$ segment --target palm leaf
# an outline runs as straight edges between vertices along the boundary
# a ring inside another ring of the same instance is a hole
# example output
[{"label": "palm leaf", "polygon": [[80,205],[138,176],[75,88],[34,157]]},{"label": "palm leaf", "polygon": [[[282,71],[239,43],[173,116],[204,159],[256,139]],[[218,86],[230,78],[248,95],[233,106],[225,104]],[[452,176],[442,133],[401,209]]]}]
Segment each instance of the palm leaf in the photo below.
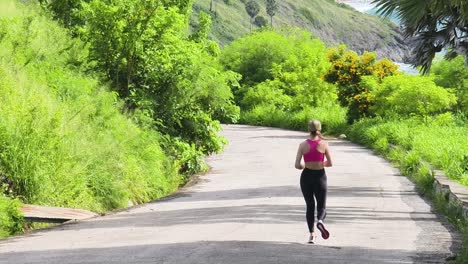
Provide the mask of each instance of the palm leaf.
[{"label": "palm leaf", "polygon": [[416,28],[418,23],[427,15],[427,12],[435,0],[374,0],[372,3],[376,5],[377,13],[384,16],[389,16],[395,13],[405,26],[411,28]]}]

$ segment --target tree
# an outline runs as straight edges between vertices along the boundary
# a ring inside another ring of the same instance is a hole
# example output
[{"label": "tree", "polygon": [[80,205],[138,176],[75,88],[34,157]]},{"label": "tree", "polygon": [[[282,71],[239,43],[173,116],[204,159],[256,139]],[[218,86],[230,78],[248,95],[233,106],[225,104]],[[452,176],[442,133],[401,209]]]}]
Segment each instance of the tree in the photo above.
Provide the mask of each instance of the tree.
[{"label": "tree", "polygon": [[435,54],[443,49],[447,49],[446,58],[451,59],[459,55],[465,56],[465,66],[468,66],[468,6],[465,1],[459,0],[374,0],[378,13],[387,16],[396,13],[400,19],[405,31],[405,35],[415,37],[416,41],[413,64],[415,66],[420,66],[423,73],[428,74]]},{"label": "tree", "polygon": [[259,5],[256,1],[252,0],[248,2],[247,2],[245,6],[245,8],[250,17],[250,31],[252,31],[252,28],[253,20],[257,14],[258,14],[260,10],[260,6]]},{"label": "tree", "polygon": [[267,13],[270,17],[270,26],[273,27],[273,16],[275,16],[278,9],[278,4],[277,6],[276,0],[266,0],[266,11]]},{"label": "tree", "polygon": [[215,0],[210,0],[210,4],[209,9],[210,12],[214,12],[216,15],[216,9],[215,11],[216,7],[216,3]]},{"label": "tree", "polygon": [[327,61],[325,44],[319,40],[312,38],[311,33],[297,29],[283,29],[283,31],[277,30],[264,30],[250,34],[233,42],[228,46],[224,48],[220,60],[225,68],[240,74],[242,78],[239,83],[241,86],[233,90],[236,101],[243,111],[249,111],[262,104],[275,105],[278,109],[292,111],[299,111],[308,107],[315,107],[326,103],[335,102],[336,98],[335,86],[325,83],[322,77],[330,66]]},{"label": "tree", "polygon": [[65,27],[69,28],[78,24],[79,24],[79,19],[76,12],[80,7],[82,0],[66,0],[62,1],[56,0],[39,0],[39,3],[43,6],[49,9],[52,13],[55,19],[58,19]]},{"label": "tree", "polygon": [[[328,72],[324,77],[325,81],[337,85],[338,99],[342,106],[348,107],[348,121],[353,122],[361,117],[372,116],[370,109],[373,103],[373,96],[370,94],[375,82],[381,82],[385,77],[397,74],[398,66],[387,59],[376,61],[376,53],[365,52],[361,55],[349,50],[343,45],[338,47],[329,49],[328,54],[328,59],[332,64]],[[367,76],[373,78],[363,78]]]},{"label": "tree", "polygon": [[[162,133],[189,143],[205,154],[221,150],[223,140],[215,135],[220,125],[214,118],[235,122],[239,109],[233,104],[231,86],[235,86],[238,78],[235,73],[222,71],[216,57],[220,53],[218,45],[206,39],[211,21],[209,15],[202,13],[194,32],[189,36],[183,33],[187,26],[189,12],[184,3],[190,3],[190,0],[166,0],[165,3],[176,3],[168,8],[161,4],[161,0],[130,1],[126,0],[115,0],[111,1],[91,0],[88,4],[82,4],[81,16],[87,26],[81,29],[83,37],[89,44],[89,56],[95,63],[98,70],[104,71],[121,98],[127,103],[127,108],[131,111],[144,111],[145,117],[152,118],[154,127]],[[180,11],[187,10],[185,14]]]},{"label": "tree", "polygon": [[266,19],[262,16],[256,16],[254,20],[254,24],[259,27],[263,27],[267,26],[268,22],[267,19]]}]

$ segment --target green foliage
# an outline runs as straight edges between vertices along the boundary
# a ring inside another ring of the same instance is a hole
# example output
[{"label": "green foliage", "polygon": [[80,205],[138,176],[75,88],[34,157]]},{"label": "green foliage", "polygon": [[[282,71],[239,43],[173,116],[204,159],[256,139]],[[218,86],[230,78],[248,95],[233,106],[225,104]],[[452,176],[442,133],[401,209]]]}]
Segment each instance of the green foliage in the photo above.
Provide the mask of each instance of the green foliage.
[{"label": "green foliage", "polygon": [[356,52],[348,50],[344,44],[338,47],[329,49],[328,54],[328,59],[332,64],[329,70],[325,76],[325,81],[338,85],[338,98],[341,105],[349,108],[348,115],[348,121],[352,122],[362,117],[372,116],[370,108],[373,104],[373,97],[371,92],[376,83],[365,76],[371,76],[380,83],[387,76],[395,75],[398,68],[398,66],[387,59],[376,61],[376,54],[367,52],[359,56]]},{"label": "green foliage", "polygon": [[250,108],[251,105],[242,104],[243,95],[252,87],[264,82],[283,90],[284,94],[297,98],[307,104],[316,105],[333,97],[334,89],[322,81],[321,76],[328,67],[325,57],[325,46],[320,40],[312,38],[310,34],[299,30],[289,29],[282,31],[275,31],[267,30],[251,34],[234,42],[222,51],[221,62],[226,68],[242,75],[241,86],[238,90],[235,90],[236,102],[241,103],[241,107]]},{"label": "green foliage", "polygon": [[[255,32],[248,36],[239,39],[224,48],[221,57],[221,64],[227,69],[238,73],[243,77],[240,81],[240,85],[254,85],[262,82],[268,79],[273,79],[273,75],[271,71],[274,65],[286,61],[289,54],[293,52],[294,47],[287,37],[272,31],[264,31],[262,32]],[[237,103],[239,101],[237,97],[236,99]]]},{"label": "green foliage", "polygon": [[262,16],[256,16],[254,20],[254,24],[258,27],[264,27],[268,25],[268,21]]},{"label": "green foliage", "polygon": [[457,97],[457,110],[467,115],[468,113],[468,69],[465,65],[463,56],[459,56],[451,61],[446,60],[442,60],[434,64],[431,72],[434,77],[434,81],[437,85],[442,87],[454,89],[455,93]]},{"label": "green foliage", "polygon": [[202,11],[199,15],[199,21],[198,23],[194,28],[193,32],[190,38],[196,42],[202,42],[206,40],[208,36],[208,34],[211,28],[211,16],[203,12]]},{"label": "green foliage", "polygon": [[0,116],[0,173],[3,183],[8,183],[7,192],[9,196],[19,198],[22,202],[55,206],[83,208],[99,212],[127,206],[129,202],[140,203],[166,195],[176,189],[183,181],[177,173],[179,167],[162,151],[160,134],[146,128],[141,128],[120,112],[122,105],[116,94],[99,85],[97,80],[83,75],[82,70],[88,67],[86,63],[87,49],[80,41],[71,39],[66,31],[43,16],[22,9],[21,15],[11,18],[0,18]]},{"label": "green foliage", "polygon": [[431,114],[439,113],[447,109],[456,102],[456,97],[445,89],[436,85],[431,78],[418,76],[393,76],[383,80],[382,84],[377,87],[372,93],[375,99],[375,104],[372,108],[376,114],[384,116],[394,114],[404,116],[417,115],[425,117]]},{"label": "green foliage", "polygon": [[163,146],[167,154],[174,158],[175,165],[184,173],[183,175],[187,180],[192,175],[196,173],[204,172],[208,171],[208,167],[194,144],[191,145],[177,138],[166,136],[163,141]]},{"label": "green foliage", "polygon": [[0,238],[3,238],[12,235],[20,233],[22,229],[23,216],[19,210],[20,204],[18,200],[13,200],[9,198],[4,196],[0,192]]},{"label": "green foliage", "polygon": [[107,3],[97,0],[93,0],[89,4],[85,4],[82,13],[85,26],[81,31],[91,45],[90,51],[92,59],[96,61],[99,69],[106,72],[122,98],[126,101],[130,110],[138,108],[155,120],[155,125],[158,130],[171,136],[178,137],[190,144],[194,144],[199,152],[206,154],[221,150],[223,140],[215,133],[219,127],[213,118],[235,122],[240,110],[233,103],[230,88],[236,85],[237,78],[235,74],[223,71],[219,65],[216,57],[219,53],[219,49],[215,43],[206,39],[211,22],[209,15],[200,14],[198,25],[194,33],[189,38],[183,33],[188,24],[187,13],[182,13],[180,8],[166,4],[162,7],[158,1],[114,1]]},{"label": "green foliage", "polygon": [[[50,10],[54,18],[61,22],[64,26],[74,31],[80,26],[82,26],[87,22],[83,19],[82,14],[83,8],[86,8],[87,5],[92,2],[97,2],[94,0],[38,0],[41,5],[47,9]],[[141,15],[151,15],[155,7],[167,8],[174,7],[182,14],[187,14],[190,10],[192,6],[192,0],[147,0],[145,1],[135,1],[141,7],[147,8],[146,13]],[[108,1],[101,1],[103,5],[104,2],[115,7],[124,4],[128,4],[128,15],[132,16],[137,9],[131,8],[135,5],[134,1],[114,0]],[[149,17],[141,17],[141,20],[147,20]],[[133,16],[132,20],[136,21],[139,19]]]},{"label": "green foliage", "polygon": [[444,114],[427,118],[426,122],[421,122],[420,118],[401,119],[397,120],[377,118],[359,120],[350,127],[348,134],[351,139],[376,149],[384,150],[383,141],[388,143],[387,149],[390,149],[390,145],[398,148],[390,151],[381,151],[380,153],[384,154],[393,161],[398,163],[404,173],[414,175],[419,174],[417,181],[426,184],[428,180],[425,165],[421,161],[428,162],[436,168],[443,170],[447,176],[467,186],[468,186],[468,174],[466,153],[468,153],[468,139],[466,136],[468,129],[467,125],[458,125],[456,118],[449,113]]},{"label": "green foliage", "polygon": [[[243,111],[241,121],[251,124],[286,127],[295,129],[302,128],[313,115],[324,123],[328,123],[330,127],[337,128],[341,126],[342,116],[346,111],[337,105],[335,87],[323,81],[322,76],[329,66],[326,60],[326,48],[322,42],[314,38],[308,33],[294,28],[282,31],[265,30],[254,33],[235,41],[223,50],[221,61],[225,68],[233,71],[242,75],[240,86],[234,90],[236,101]],[[329,115],[324,113],[327,109],[336,113]],[[305,113],[311,114],[305,117]],[[320,112],[318,116],[315,111]]]},{"label": "green foliage", "polygon": [[260,6],[259,5],[255,0],[250,0],[252,1],[248,1],[245,5],[245,9],[248,14],[251,18],[252,20],[258,14],[260,10]]},{"label": "green foliage", "polygon": [[40,4],[52,11],[54,18],[60,20],[62,24],[66,27],[71,27],[81,23],[80,19],[76,12],[78,10],[81,8],[81,3],[88,2],[88,0],[68,0],[64,1],[58,0],[38,0]]},{"label": "green foliage", "polygon": [[339,133],[343,131],[346,123],[346,110],[337,105],[333,105],[316,107],[309,107],[297,112],[290,112],[276,108],[274,105],[268,104],[261,104],[250,110],[243,113],[241,121],[243,123],[247,123],[253,125],[277,127],[298,130],[307,131],[307,122],[312,119],[316,119],[321,120],[323,132],[328,134]]}]

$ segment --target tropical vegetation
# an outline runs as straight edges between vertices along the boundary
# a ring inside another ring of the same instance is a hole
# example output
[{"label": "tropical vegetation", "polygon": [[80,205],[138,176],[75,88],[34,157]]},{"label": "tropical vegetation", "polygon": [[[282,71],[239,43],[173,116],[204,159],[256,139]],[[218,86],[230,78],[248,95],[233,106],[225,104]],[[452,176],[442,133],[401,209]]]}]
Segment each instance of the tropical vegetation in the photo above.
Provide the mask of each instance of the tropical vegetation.
[{"label": "tropical vegetation", "polygon": [[[399,71],[397,65],[388,59],[377,59],[377,53],[353,51],[351,47],[342,46],[330,47],[316,35],[299,28],[281,27],[279,1],[243,2],[243,12],[253,24],[262,26],[220,48],[210,37],[222,12],[220,3],[210,2],[210,9],[203,13],[191,1],[125,0],[21,1],[7,0],[0,4],[0,169],[0,237],[22,232],[21,203],[82,208],[100,213],[156,199],[174,191],[194,174],[206,170],[205,156],[222,150],[227,141],[218,134],[222,123],[240,123],[306,130],[306,121],[313,118],[321,119],[325,134],[345,133],[353,140],[368,146],[397,163],[404,174],[411,175],[426,192],[432,188],[432,169],[442,169],[450,178],[468,186],[468,124],[467,120],[468,72],[463,54],[450,60],[435,60],[427,76],[409,76]],[[260,15],[265,6],[271,24]],[[230,1],[224,1],[223,5],[237,5]]]},{"label": "tropical vegetation", "polygon": [[267,30],[259,31],[237,40],[224,49],[221,58],[221,64],[228,70],[234,71],[242,76],[239,82],[239,86],[233,89],[235,101],[242,109],[241,122],[258,125],[275,126],[302,129],[307,120],[313,116],[322,120],[333,131],[345,124],[345,109],[339,106],[336,101],[336,88],[323,80],[323,76],[327,71],[330,65],[326,57],[326,48],[323,42],[305,31],[296,29],[285,29],[283,30]]},{"label": "tropical vegetation", "polygon": [[421,70],[425,73],[429,73],[435,54],[445,49],[447,50],[445,58],[452,59],[460,55],[465,57],[465,64],[468,65],[468,6],[464,0],[435,0],[431,1],[423,0],[375,0],[373,1],[377,6],[377,12],[385,16],[396,15],[403,26],[406,36],[414,37],[415,41],[413,60],[414,66],[421,66]]},{"label": "tropical vegetation", "polygon": [[[0,236],[21,232],[21,215],[18,210],[21,203],[89,209],[99,213],[152,200],[171,193],[188,180],[190,175],[208,169],[202,158],[213,152],[221,151],[226,140],[217,134],[221,122],[236,122],[240,109],[234,104],[231,86],[236,86],[239,78],[237,74],[223,70],[217,59],[220,52],[217,44],[206,39],[210,24],[210,16],[201,16],[196,30],[187,35],[189,4],[178,6],[181,2],[163,5],[156,1],[81,1],[79,7],[53,6],[59,2],[42,2],[43,9],[33,0],[22,4],[11,0],[0,3],[0,96],[2,100],[0,118]],[[141,16],[151,8],[156,16]],[[53,8],[64,8],[63,12],[55,12]],[[50,20],[51,14],[58,22]]]}]

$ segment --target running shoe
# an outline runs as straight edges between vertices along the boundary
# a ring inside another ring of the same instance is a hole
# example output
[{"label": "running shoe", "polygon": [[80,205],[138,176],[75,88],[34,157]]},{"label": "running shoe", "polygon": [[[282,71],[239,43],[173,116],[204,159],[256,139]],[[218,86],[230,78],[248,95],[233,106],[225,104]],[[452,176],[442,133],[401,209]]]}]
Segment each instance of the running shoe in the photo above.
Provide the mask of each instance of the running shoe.
[{"label": "running shoe", "polygon": [[329,233],[325,227],[322,221],[320,219],[317,224],[317,227],[320,231],[323,239],[328,239],[330,234]]},{"label": "running shoe", "polygon": [[316,236],[312,236],[312,234],[309,238],[308,243],[311,244],[315,244],[316,242]]}]

